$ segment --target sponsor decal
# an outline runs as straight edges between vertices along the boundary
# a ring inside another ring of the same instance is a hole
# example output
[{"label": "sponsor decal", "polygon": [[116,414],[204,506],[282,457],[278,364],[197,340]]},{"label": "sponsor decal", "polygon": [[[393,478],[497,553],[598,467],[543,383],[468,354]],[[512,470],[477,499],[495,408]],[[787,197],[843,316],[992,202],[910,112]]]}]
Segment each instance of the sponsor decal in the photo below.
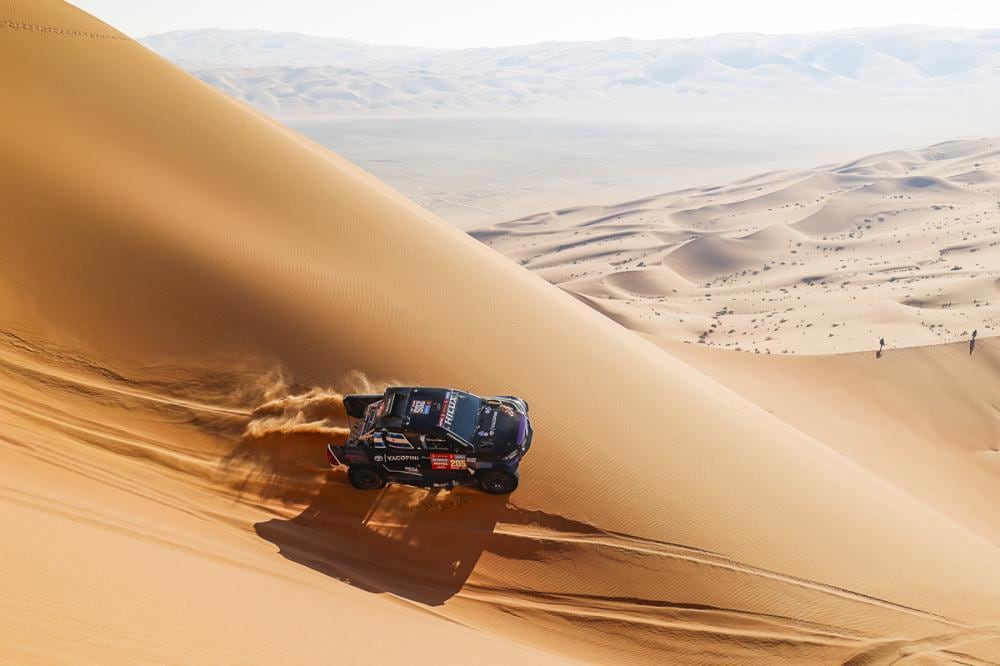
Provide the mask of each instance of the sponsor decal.
[{"label": "sponsor decal", "polygon": [[445,395],[441,414],[438,425],[441,426],[451,427],[453,422],[457,406],[458,398],[449,390]]},{"label": "sponsor decal", "polygon": [[389,446],[396,448],[403,448],[410,449],[414,448],[413,446],[405,436],[399,433],[391,432],[387,432],[385,435],[385,439]]},{"label": "sponsor decal", "polygon": [[462,454],[444,453],[430,453],[431,467],[434,470],[458,470],[467,469],[467,461],[466,456]]},{"label": "sponsor decal", "polygon": [[499,412],[494,412],[492,418],[490,428],[490,434],[495,433],[497,420],[498,418]]},{"label": "sponsor decal", "polygon": [[386,455],[385,459],[391,462],[414,461],[419,461],[420,457],[419,455],[405,454],[395,454],[397,455],[389,454],[391,455]]},{"label": "sponsor decal", "polygon": [[428,415],[431,410],[431,402],[426,400],[414,400],[411,404],[410,409],[410,413],[414,415]]},{"label": "sponsor decal", "polygon": [[376,455],[372,457],[375,462],[383,462],[384,460],[384,456],[382,455]]}]

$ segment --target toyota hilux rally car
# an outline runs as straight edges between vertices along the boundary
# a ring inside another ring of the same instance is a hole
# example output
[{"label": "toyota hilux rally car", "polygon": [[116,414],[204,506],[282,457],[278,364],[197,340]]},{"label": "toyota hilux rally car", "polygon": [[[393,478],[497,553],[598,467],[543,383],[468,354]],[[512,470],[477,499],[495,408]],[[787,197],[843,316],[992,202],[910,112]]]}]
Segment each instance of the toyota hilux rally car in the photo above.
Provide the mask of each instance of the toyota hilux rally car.
[{"label": "toyota hilux rally car", "polygon": [[351,432],[345,445],[328,444],[326,455],[332,466],[346,466],[350,482],[358,489],[377,489],[389,482],[429,487],[453,487],[459,485],[475,485],[490,494],[507,494],[516,489],[519,482],[518,466],[531,444],[532,432],[526,401],[512,396],[482,398],[466,392],[447,388],[390,387],[381,395],[348,395],[343,398],[344,409],[351,420]]}]

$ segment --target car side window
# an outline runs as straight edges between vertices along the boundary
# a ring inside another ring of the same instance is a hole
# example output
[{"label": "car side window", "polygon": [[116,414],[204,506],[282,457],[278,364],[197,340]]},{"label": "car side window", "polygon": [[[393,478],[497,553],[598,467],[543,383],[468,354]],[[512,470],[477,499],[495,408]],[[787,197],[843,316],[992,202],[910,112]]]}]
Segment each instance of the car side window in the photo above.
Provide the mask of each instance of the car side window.
[{"label": "car side window", "polygon": [[452,450],[452,444],[449,438],[443,435],[437,434],[427,434],[422,436],[423,442],[427,449],[432,450]]},{"label": "car side window", "polygon": [[465,452],[471,450],[472,446],[461,441],[455,438],[449,438],[449,446],[452,451],[460,453]]}]

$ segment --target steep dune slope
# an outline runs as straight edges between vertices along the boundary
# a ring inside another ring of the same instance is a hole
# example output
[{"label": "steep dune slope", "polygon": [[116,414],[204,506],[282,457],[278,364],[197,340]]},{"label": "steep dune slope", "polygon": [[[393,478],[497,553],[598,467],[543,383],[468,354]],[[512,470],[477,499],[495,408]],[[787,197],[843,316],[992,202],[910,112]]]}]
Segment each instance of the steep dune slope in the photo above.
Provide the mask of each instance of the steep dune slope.
[{"label": "steep dune slope", "polygon": [[[139,46],[61,2],[8,2],[0,5],[0,88],[11,92],[0,122],[0,145],[9,169],[0,184],[8,235],[0,250],[1,405],[5,547],[1,611],[10,628],[1,655],[22,661],[153,660],[320,661],[336,655],[355,660],[438,646],[525,659],[564,656],[642,661],[873,659],[909,650],[968,660],[1000,658],[1000,550],[989,540],[783,422],[420,209],[358,169],[202,85]],[[321,447],[343,424],[332,393],[392,379],[523,395],[531,403],[538,433],[519,492],[507,501],[464,491],[436,494],[394,487],[370,495],[346,489],[341,473],[324,473]]]},{"label": "steep dune slope", "polygon": [[1000,544],[1000,365],[1000,339],[978,339],[972,354],[967,343],[908,349],[889,349],[879,358],[872,353],[800,357],[765,357],[659,340],[655,342],[777,416],[917,496],[932,498],[937,508],[992,542]]}]

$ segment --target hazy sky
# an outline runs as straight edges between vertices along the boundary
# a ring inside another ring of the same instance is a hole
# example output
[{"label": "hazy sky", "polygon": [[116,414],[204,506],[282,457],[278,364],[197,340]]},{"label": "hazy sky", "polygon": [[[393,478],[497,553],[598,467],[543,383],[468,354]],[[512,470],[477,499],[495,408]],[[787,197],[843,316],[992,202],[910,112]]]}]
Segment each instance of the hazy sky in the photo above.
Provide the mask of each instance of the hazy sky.
[{"label": "hazy sky", "polygon": [[211,27],[264,29],[349,38],[368,42],[443,47],[493,46],[552,40],[584,40],[616,37],[651,38],[697,36],[739,31],[768,32],[797,32],[908,23],[977,28],[1000,27],[1000,0],[512,0],[484,2],[473,0],[169,0],[74,0],[77,5],[136,38],[168,30]]}]

